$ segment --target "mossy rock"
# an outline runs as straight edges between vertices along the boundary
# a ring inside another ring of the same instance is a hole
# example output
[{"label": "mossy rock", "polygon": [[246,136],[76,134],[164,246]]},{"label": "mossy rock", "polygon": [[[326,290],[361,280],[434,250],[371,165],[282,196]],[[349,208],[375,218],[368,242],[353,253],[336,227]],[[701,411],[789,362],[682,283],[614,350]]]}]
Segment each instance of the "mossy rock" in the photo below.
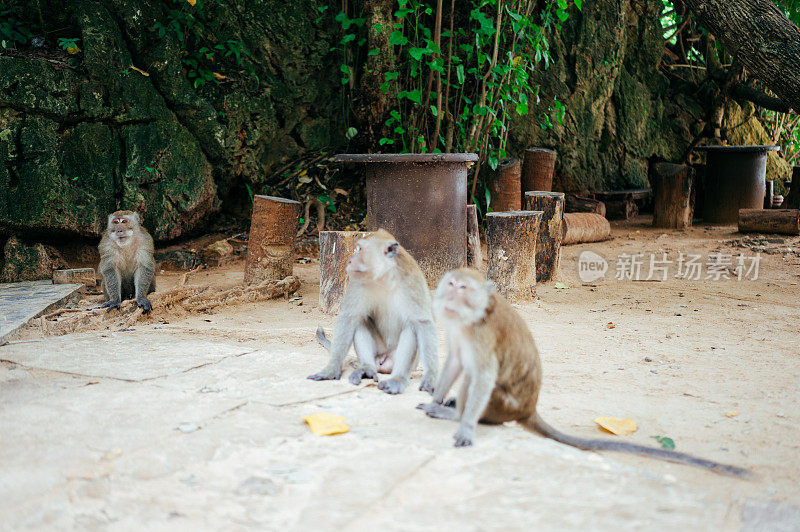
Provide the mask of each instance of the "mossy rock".
[{"label": "mossy rock", "polygon": [[6,243],[4,249],[4,262],[0,278],[0,282],[13,282],[51,279],[54,270],[68,268],[67,263],[55,248],[39,243],[27,243],[16,236],[12,236]]}]

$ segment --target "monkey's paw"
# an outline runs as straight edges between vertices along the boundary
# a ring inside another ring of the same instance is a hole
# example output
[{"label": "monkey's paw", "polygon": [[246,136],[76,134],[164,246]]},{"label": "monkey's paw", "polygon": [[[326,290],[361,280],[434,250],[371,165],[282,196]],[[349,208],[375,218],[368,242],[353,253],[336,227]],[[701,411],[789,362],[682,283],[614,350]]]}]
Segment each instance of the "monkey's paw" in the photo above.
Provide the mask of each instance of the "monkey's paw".
[{"label": "monkey's paw", "polygon": [[431,403],[420,404],[416,408],[423,410],[428,416],[436,419],[455,420],[459,419],[457,411],[453,408],[448,407],[435,402],[429,402]]},{"label": "monkey's paw", "polygon": [[472,431],[467,431],[460,428],[453,436],[455,440],[454,447],[465,447],[473,445],[473,435]]},{"label": "monkey's paw", "polygon": [[137,298],[137,306],[143,308],[142,313],[145,314],[149,313],[152,309],[152,305],[148,298],[144,297],[139,297],[141,298]]},{"label": "monkey's paw", "polygon": [[103,303],[100,308],[106,308],[108,313],[108,311],[110,311],[115,308],[120,310],[121,302],[122,301],[116,302],[108,301],[104,303]]},{"label": "monkey's paw", "polygon": [[307,379],[316,381],[329,380],[338,380],[341,376],[341,370],[337,373],[333,373],[327,372],[323,370],[317,373],[308,376]]},{"label": "monkey's paw", "polygon": [[389,394],[399,394],[403,392],[407,384],[407,383],[394,378],[390,378],[390,379],[382,381],[378,383],[378,388],[383,391]]},{"label": "monkey's paw", "polygon": [[433,382],[432,382],[427,379],[423,378],[423,380],[421,384],[420,385],[419,390],[427,392],[431,395],[435,394],[434,393],[434,386]]},{"label": "monkey's paw", "polygon": [[352,372],[349,376],[349,381],[354,385],[359,385],[362,379],[372,379],[375,381],[379,381],[378,375],[375,369],[369,368],[358,368]]}]

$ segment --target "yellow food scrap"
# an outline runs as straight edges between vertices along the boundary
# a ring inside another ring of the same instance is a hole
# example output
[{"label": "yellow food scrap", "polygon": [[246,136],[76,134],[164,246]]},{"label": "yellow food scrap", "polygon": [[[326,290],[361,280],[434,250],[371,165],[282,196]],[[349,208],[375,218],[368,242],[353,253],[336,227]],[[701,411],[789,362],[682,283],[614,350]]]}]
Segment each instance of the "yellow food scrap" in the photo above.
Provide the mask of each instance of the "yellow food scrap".
[{"label": "yellow food scrap", "polygon": [[196,0],[187,0],[187,1],[190,5],[194,7],[196,4]]},{"label": "yellow food scrap", "polygon": [[309,414],[303,418],[313,433],[317,435],[334,435],[348,432],[350,427],[346,422],[346,418],[337,415],[325,413]]},{"label": "yellow food scrap", "polygon": [[738,411],[729,411],[725,413],[725,415],[726,417],[731,418],[735,417],[739,415]]},{"label": "yellow food scrap", "polygon": [[629,418],[623,419],[612,417],[597,417],[594,421],[603,429],[615,435],[622,436],[630,434],[636,431],[638,427],[635,421]]}]

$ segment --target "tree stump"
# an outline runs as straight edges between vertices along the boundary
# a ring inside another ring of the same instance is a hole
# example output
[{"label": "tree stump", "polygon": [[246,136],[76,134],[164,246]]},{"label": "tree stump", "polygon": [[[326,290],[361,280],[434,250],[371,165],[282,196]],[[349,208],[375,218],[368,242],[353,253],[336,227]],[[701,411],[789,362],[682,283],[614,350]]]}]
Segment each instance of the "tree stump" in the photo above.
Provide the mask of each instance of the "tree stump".
[{"label": "tree stump", "polygon": [[694,208],[693,191],[694,169],[686,165],[659,162],[651,166],[650,176],[649,177],[654,196],[654,204],[653,227],[677,229],[691,228]]},{"label": "tree stump", "polygon": [[553,177],[557,153],[552,150],[541,148],[529,148],[525,151],[521,179],[522,188],[520,192],[524,195],[527,191],[550,191],[552,188]]},{"label": "tree stump", "polygon": [[477,209],[474,204],[466,205],[467,229],[467,266],[481,270],[483,269],[483,265],[482,254],[477,213]]},{"label": "tree stump", "polygon": [[652,194],[651,189],[629,189],[626,190],[597,192],[593,194],[594,198],[603,202],[606,208],[606,213],[605,215],[608,220],[630,220],[639,214],[639,207],[637,201],[643,205],[647,205]]},{"label": "tree stump", "polygon": [[537,236],[536,255],[537,282],[547,282],[554,279],[559,267],[562,236],[562,224],[565,199],[564,193],[554,192],[529,191],[525,193],[524,206],[526,211],[543,211]]},{"label": "tree stump", "polygon": [[763,206],[764,209],[768,209],[773,207],[773,197],[775,196],[774,191],[774,180],[766,180],[765,195]]},{"label": "tree stump", "polygon": [[497,212],[518,211],[521,209],[521,169],[520,161],[515,158],[508,158],[502,160],[499,165],[496,178],[492,183],[491,188],[491,209]]},{"label": "tree stump", "polygon": [[755,209],[740,209],[738,224],[740,232],[776,233],[792,235],[800,235],[800,209],[773,209],[769,210]]},{"label": "tree stump", "polygon": [[610,238],[611,229],[608,220],[604,217],[594,213],[565,213],[563,216],[562,231],[562,245],[581,243],[596,242]]},{"label": "tree stump", "polygon": [[320,287],[319,298],[320,308],[323,313],[334,315],[338,314],[342,300],[348,284],[348,278],[345,269],[349,260],[353,253],[357,241],[372,234],[368,232],[352,231],[323,231],[319,233],[320,265]]},{"label": "tree stump", "polygon": [[800,208],[800,165],[795,165],[793,168],[792,179],[790,185],[789,191],[784,200],[783,207],[791,209],[796,209]]},{"label": "tree stump", "polygon": [[280,280],[292,274],[294,257],[293,251],[301,205],[298,201],[269,196],[255,195],[253,203],[253,208],[245,268],[244,281],[246,285],[259,284],[269,280]]},{"label": "tree stump", "polygon": [[606,208],[604,202],[591,198],[578,196],[574,194],[565,194],[565,213],[594,213],[604,217],[606,213]]},{"label": "tree stump", "polygon": [[543,213],[539,211],[494,212],[487,214],[487,222],[486,231],[488,254],[487,278],[495,282],[499,293],[511,301],[528,300],[534,298],[537,279],[537,237]]}]

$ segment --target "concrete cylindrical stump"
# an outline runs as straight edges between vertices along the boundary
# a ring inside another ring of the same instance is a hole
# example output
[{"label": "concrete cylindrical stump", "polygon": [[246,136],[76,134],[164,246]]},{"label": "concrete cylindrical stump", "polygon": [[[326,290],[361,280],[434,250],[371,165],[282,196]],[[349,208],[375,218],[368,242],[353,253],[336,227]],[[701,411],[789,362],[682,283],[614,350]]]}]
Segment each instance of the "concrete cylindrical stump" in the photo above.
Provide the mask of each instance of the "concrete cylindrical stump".
[{"label": "concrete cylindrical stump", "polygon": [[470,204],[466,206],[467,230],[467,266],[481,270],[483,262],[482,258],[482,254],[476,205]]},{"label": "concrete cylindrical stump", "polygon": [[487,278],[495,282],[498,292],[511,301],[520,301],[534,298],[537,278],[537,236],[543,212],[539,211],[494,212],[487,214],[486,232],[488,255]]},{"label": "concrete cylindrical stump", "polygon": [[537,282],[547,282],[554,279],[559,267],[562,236],[562,224],[565,201],[565,193],[556,192],[530,191],[525,193],[524,202],[524,208],[528,211],[543,211],[537,238],[536,254]]},{"label": "concrete cylindrical stump", "polygon": [[521,168],[520,161],[515,158],[502,159],[498,167],[496,177],[492,182],[490,187],[491,197],[490,203],[492,210],[497,212],[514,211],[519,211],[521,208],[521,197],[522,193],[521,178]]},{"label": "concrete cylindrical stump", "polygon": [[253,203],[253,208],[245,268],[244,281],[246,285],[257,284],[270,280],[280,280],[293,273],[294,247],[301,205],[298,201],[269,196],[255,195]]},{"label": "concrete cylindrical stump", "polygon": [[323,231],[319,233],[320,263],[320,286],[319,301],[322,312],[328,314],[338,314],[342,300],[348,284],[348,278],[345,269],[349,260],[353,253],[357,241],[372,234],[368,232],[352,231]]},{"label": "concrete cylindrical stump", "polygon": [[528,191],[551,191],[556,158],[556,152],[545,148],[529,148],[525,150],[521,179],[522,188],[521,190],[522,196]]},{"label": "concrete cylindrical stump", "polygon": [[694,170],[691,166],[661,162],[653,165],[649,175],[654,197],[654,205],[653,226],[661,228],[682,229],[691,227],[694,209],[693,192]]}]

